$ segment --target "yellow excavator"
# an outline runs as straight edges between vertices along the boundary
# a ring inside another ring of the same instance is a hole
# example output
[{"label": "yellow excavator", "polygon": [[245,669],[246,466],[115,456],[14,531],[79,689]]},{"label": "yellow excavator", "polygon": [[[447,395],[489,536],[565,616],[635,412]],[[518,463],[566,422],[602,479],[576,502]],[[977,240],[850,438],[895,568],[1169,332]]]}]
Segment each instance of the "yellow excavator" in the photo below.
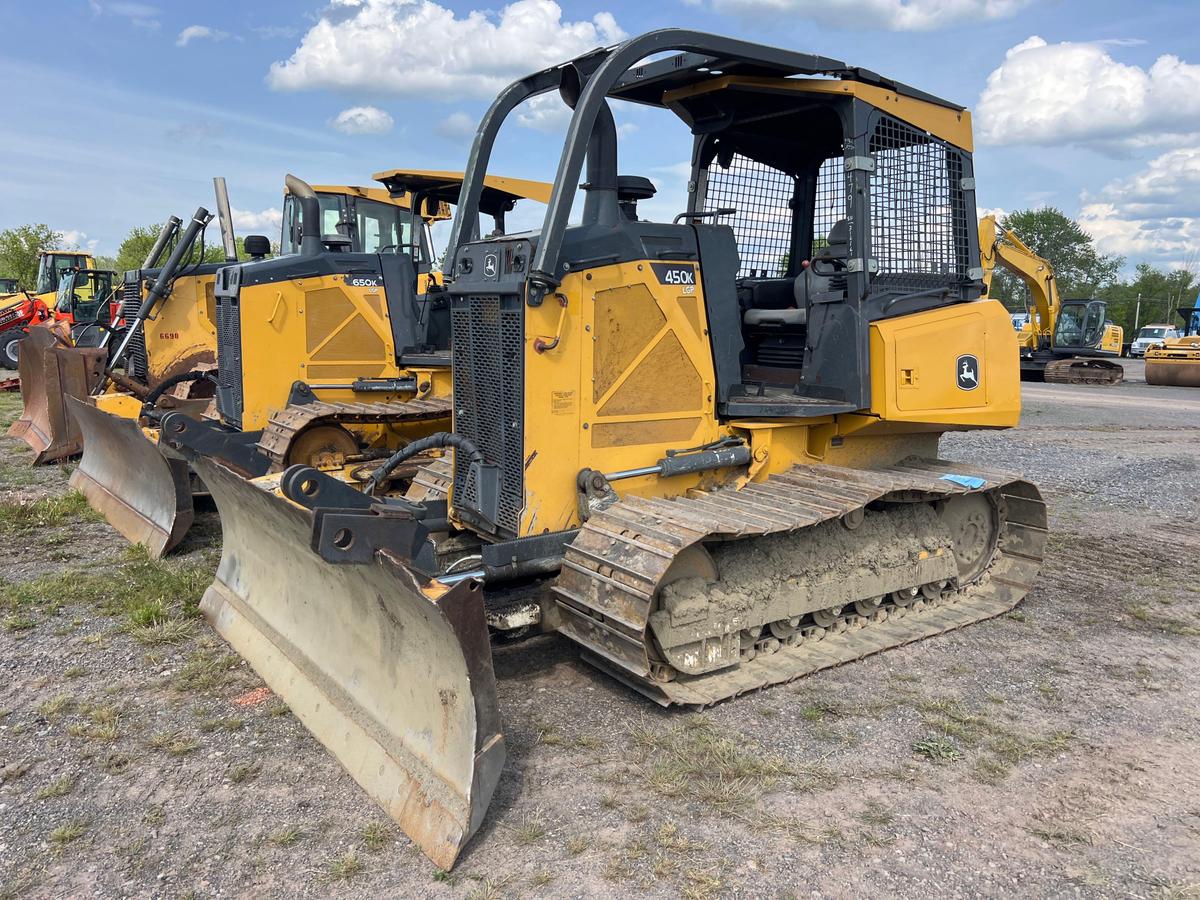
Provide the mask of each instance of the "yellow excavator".
[{"label": "yellow excavator", "polygon": [[[161,324],[168,315],[202,317],[213,337],[205,343],[207,366],[197,371],[195,358],[179,378],[201,375],[216,392],[212,413],[222,427],[196,432],[211,437],[205,449],[250,475],[298,462],[322,465],[352,457],[368,470],[370,458],[388,455],[387,447],[448,425],[449,365],[448,306],[426,302],[428,284],[437,283],[429,226],[448,217],[462,180],[461,173],[395,169],[376,175],[385,187],[313,186],[288,176],[279,257],[267,260],[262,238],[246,238],[260,251],[235,271],[220,263],[216,282],[209,278],[203,305],[182,296],[163,304],[149,336],[172,329]],[[159,557],[179,544],[194,520],[193,495],[202,489],[172,445],[183,436],[159,431],[163,415],[187,408],[181,403],[157,404],[158,391],[149,396],[119,392],[67,403],[83,434],[84,455],[71,480],[124,536]],[[522,197],[548,200],[550,185],[489,177],[485,209],[498,219]]]},{"label": "yellow excavator", "polygon": [[[505,741],[490,648],[491,635],[553,630],[575,644],[588,662],[664,706],[701,707],[998,615],[1020,603],[1038,575],[1046,539],[1046,510],[1037,487],[1022,478],[938,458],[943,431],[1015,426],[1020,414],[1020,380],[1009,315],[999,302],[981,297],[970,113],[955,104],[835,59],[672,28],[642,35],[520,79],[498,95],[476,132],[450,235],[445,273],[453,347],[453,428],[398,448],[360,484],[343,469],[298,465],[250,480],[192,447],[193,461],[219,507],[225,539],[217,577],[201,601],[204,615],[437,865],[448,869],[483,820],[505,762]],[[520,102],[555,91],[573,111],[545,217],[539,231],[481,236],[477,216],[496,134]],[[655,193],[648,179],[619,173],[615,102],[635,102],[692,130],[688,204],[670,221],[642,221],[638,204]],[[388,481],[399,466],[447,450],[402,492]],[[582,184],[582,220],[567,221]]]},{"label": "yellow excavator", "polygon": [[986,292],[990,290],[995,269],[999,266],[1022,280],[1030,292],[1029,321],[1017,332],[1023,380],[1071,384],[1117,384],[1124,379],[1124,370],[1120,363],[1110,360],[1121,357],[1124,330],[1107,319],[1107,303],[1099,299],[1060,299],[1054,271],[1050,262],[1034,253],[1015,233],[1000,226],[992,214],[979,220],[979,243]]},{"label": "yellow excavator", "polygon": [[1184,321],[1183,333],[1178,337],[1169,338],[1148,348],[1145,353],[1145,377],[1148,384],[1200,387],[1200,298],[1194,308],[1177,308],[1177,313]]}]

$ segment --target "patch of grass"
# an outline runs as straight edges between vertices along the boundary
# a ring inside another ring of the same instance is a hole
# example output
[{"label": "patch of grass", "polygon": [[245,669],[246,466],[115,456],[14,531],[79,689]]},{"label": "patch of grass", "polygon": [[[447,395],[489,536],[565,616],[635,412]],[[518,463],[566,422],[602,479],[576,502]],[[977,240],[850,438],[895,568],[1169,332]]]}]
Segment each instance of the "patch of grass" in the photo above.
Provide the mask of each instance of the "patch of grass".
[{"label": "patch of grass", "polygon": [[89,824],[83,820],[73,820],[54,829],[48,834],[48,839],[57,846],[61,847],[76,840],[86,833]]},{"label": "patch of grass", "polygon": [[233,654],[223,654],[207,649],[198,649],[190,654],[184,665],[172,679],[172,687],[180,691],[209,692],[228,683],[232,676],[232,672],[240,663],[240,658]]},{"label": "patch of grass", "polygon": [[195,631],[195,626],[193,621],[186,619],[171,619],[133,627],[130,632],[132,637],[143,644],[156,645],[164,644],[171,645],[182,643],[191,637]]},{"label": "patch of grass", "polygon": [[229,774],[229,780],[234,784],[239,784],[252,778],[258,775],[260,771],[260,766],[252,764],[238,764],[231,768]]},{"label": "patch of grass", "polygon": [[520,824],[512,828],[513,841],[519,846],[530,846],[541,840],[546,835],[546,829],[542,821],[536,817],[528,817]]},{"label": "patch of grass", "polygon": [[446,883],[453,885],[456,881],[455,877],[449,871],[438,868],[435,869],[432,877],[435,882]]},{"label": "patch of grass", "polygon": [[63,693],[41,703],[37,708],[42,717],[49,722],[55,722],[74,707],[74,698],[69,694]]},{"label": "patch of grass", "polygon": [[63,775],[38,790],[35,795],[35,799],[46,799],[62,797],[68,794],[74,789],[76,782],[75,776],[67,775]]},{"label": "patch of grass", "polygon": [[723,884],[722,879],[716,874],[710,870],[702,869],[692,869],[684,872],[684,883],[681,889],[681,895],[688,900],[704,900],[717,895]]},{"label": "patch of grass", "polygon": [[269,835],[268,839],[271,843],[281,847],[290,847],[299,841],[303,836],[303,830],[296,826],[288,826]]},{"label": "patch of grass", "polygon": [[614,810],[619,808],[619,798],[613,794],[604,794],[601,798],[599,804],[602,809],[609,810]]},{"label": "patch of grass", "polygon": [[287,704],[279,698],[272,698],[265,706],[266,713],[271,717],[279,717],[289,715],[291,711]]},{"label": "patch of grass", "polygon": [[894,812],[876,801],[867,801],[863,811],[858,814],[857,818],[862,822],[869,825],[884,826],[891,824],[895,818]]},{"label": "patch of grass", "polygon": [[81,666],[76,665],[68,668],[64,673],[64,677],[71,679],[81,677],[87,674],[87,671]]},{"label": "patch of grass", "polygon": [[89,507],[85,496],[80,491],[72,490],[60,495],[39,498],[31,501],[13,500],[0,500],[0,533],[9,535],[49,528],[71,522],[98,522],[104,519]]},{"label": "patch of grass", "polygon": [[536,732],[536,743],[548,746],[556,746],[561,745],[564,741],[562,737],[557,731],[554,726],[544,723],[536,723],[534,727]]},{"label": "patch of grass", "polygon": [[372,852],[379,852],[394,839],[394,831],[390,825],[376,820],[365,825],[360,834],[361,839],[366,849]]},{"label": "patch of grass", "polygon": [[502,889],[512,879],[508,876],[488,877],[480,878],[477,882],[466,894],[467,900],[499,900],[503,895]]},{"label": "patch of grass", "polygon": [[344,855],[335,859],[329,864],[329,874],[332,879],[339,880],[349,880],[365,871],[365,865],[355,851],[351,850]]},{"label": "patch of grass", "polygon": [[795,774],[795,770],[781,759],[759,752],[740,737],[736,740],[718,729],[708,718],[698,714],[690,717],[682,726],[668,730],[641,729],[633,738],[643,747],[644,778],[653,791],[665,797],[689,797],[719,808],[727,808],[748,804],[780,778]]},{"label": "patch of grass", "polygon": [[575,857],[580,855],[586,851],[591,845],[591,839],[585,835],[578,835],[568,839],[565,845],[565,849],[569,856]]},{"label": "patch of grass", "polygon": [[154,825],[162,824],[165,820],[165,811],[163,806],[159,805],[151,805],[143,816],[142,821],[147,824]]},{"label": "patch of grass", "polygon": [[220,730],[228,732],[234,732],[242,730],[245,725],[245,721],[239,718],[229,717],[216,717],[212,718],[205,718],[200,722],[199,729],[202,733],[211,733]]},{"label": "patch of grass", "polygon": [[117,775],[122,774],[127,771],[131,764],[131,760],[127,755],[117,752],[110,752],[106,754],[101,762],[101,767],[106,773]]},{"label": "patch of grass", "polygon": [[1076,846],[1089,846],[1094,842],[1091,833],[1058,823],[1044,823],[1029,829],[1030,833],[1056,847],[1064,849]]},{"label": "patch of grass", "polygon": [[148,742],[151,748],[164,751],[175,757],[182,756],[194,751],[200,746],[200,742],[193,737],[170,731],[161,731],[152,734]]},{"label": "patch of grass", "polygon": [[947,737],[940,735],[936,736],[929,736],[915,741],[912,745],[913,752],[937,764],[944,764],[963,759],[963,753],[955,743]]},{"label": "patch of grass", "polygon": [[808,722],[821,722],[827,719],[839,718],[845,714],[844,706],[838,701],[828,698],[818,698],[800,709],[800,716]]},{"label": "patch of grass", "polygon": [[25,615],[12,614],[4,617],[2,621],[4,630],[11,633],[31,629],[37,625],[37,620]]},{"label": "patch of grass", "polygon": [[532,887],[536,888],[543,887],[549,884],[553,881],[555,876],[550,871],[542,870],[531,876],[529,882]]}]

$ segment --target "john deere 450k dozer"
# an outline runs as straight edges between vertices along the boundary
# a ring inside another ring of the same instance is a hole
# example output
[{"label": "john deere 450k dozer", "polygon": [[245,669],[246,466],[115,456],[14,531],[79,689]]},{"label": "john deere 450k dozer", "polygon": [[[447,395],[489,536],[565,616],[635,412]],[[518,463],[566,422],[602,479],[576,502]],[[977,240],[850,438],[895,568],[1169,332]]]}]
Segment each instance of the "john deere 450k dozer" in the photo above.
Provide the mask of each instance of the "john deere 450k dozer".
[{"label": "john deere 450k dozer", "polygon": [[[1008,312],[996,301],[981,299],[970,116],[955,105],[836,60],[682,30],[647,34],[522,79],[500,94],[481,123],[471,153],[447,254],[453,342],[454,430],[413,442],[389,458],[362,492],[337,475],[301,465],[249,482],[213,460],[195,459],[220,509],[225,541],[217,577],[201,603],[206,616],[434,862],[449,868],[484,817],[506,757],[488,633],[538,627],[573,640],[589,662],[660,704],[699,707],[998,615],[1021,601],[1038,573],[1046,535],[1046,510],[1036,487],[1024,479],[938,459],[939,435],[948,430],[1013,427],[1020,417],[1019,373]],[[496,132],[519,102],[556,89],[573,111],[544,224],[538,232],[480,238],[475,216]],[[636,202],[654,193],[646,178],[618,177],[614,100],[673,112],[694,134],[688,207],[670,222],[639,221]],[[431,476],[419,501],[386,491],[386,471],[437,445],[454,451],[441,496]],[[567,221],[580,182],[586,194],[580,225]]]},{"label": "john deere 450k dozer", "polygon": [[[179,544],[193,521],[193,487],[188,467],[173,445],[199,439],[206,451],[250,476],[298,462],[323,466],[351,459],[361,470],[407,441],[449,424],[449,311],[446,299],[427,303],[427,284],[437,283],[428,231],[431,223],[447,218],[462,181],[461,173],[394,169],[377,175],[381,188],[316,186],[288,176],[281,247],[287,252],[273,260],[259,254],[244,266],[224,271],[214,292],[210,281],[203,318],[214,323],[215,340],[207,348],[218,389],[215,406],[220,425],[201,429],[180,416],[165,436],[158,426],[164,415],[181,407],[142,403],[144,398],[111,394],[67,403],[84,434],[84,455],[71,480],[120,532],[158,557]],[[498,221],[522,196],[547,201],[550,185],[489,177],[484,206]],[[158,316],[178,308],[173,298]]]}]

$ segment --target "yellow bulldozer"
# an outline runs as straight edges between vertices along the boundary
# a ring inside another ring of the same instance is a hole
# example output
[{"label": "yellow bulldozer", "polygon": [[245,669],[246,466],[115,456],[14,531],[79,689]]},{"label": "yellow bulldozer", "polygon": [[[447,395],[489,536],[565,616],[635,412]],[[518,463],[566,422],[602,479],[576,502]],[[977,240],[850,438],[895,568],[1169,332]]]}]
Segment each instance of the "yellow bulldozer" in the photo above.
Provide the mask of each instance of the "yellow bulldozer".
[{"label": "yellow bulldozer", "polygon": [[[1020,414],[1020,380],[1009,315],[999,302],[983,298],[969,111],[839,60],[672,28],[646,34],[522,78],[498,95],[476,133],[450,234],[445,271],[453,349],[453,428],[401,446],[360,482],[346,468],[299,465],[249,480],[192,444],[187,451],[219,507],[225,537],[217,577],[201,601],[205,616],[436,864],[448,869],[483,820],[505,762],[505,741],[490,648],[493,635],[552,630],[575,644],[587,661],[663,706],[701,707],[999,615],[1021,602],[1039,572],[1046,538],[1046,510],[1037,487],[1022,478],[938,458],[943,431],[1015,426]],[[477,228],[485,174],[499,127],[521,102],[556,90],[573,111],[544,220],[538,231],[485,236]],[[638,204],[655,193],[647,178],[620,174],[612,103],[635,102],[691,128],[687,206],[669,221],[642,221]],[[405,490],[388,480],[399,467],[444,450]],[[567,222],[582,184],[582,221]]]},{"label": "yellow bulldozer", "polygon": [[1184,327],[1180,336],[1166,339],[1149,347],[1145,352],[1145,375],[1147,384],[1200,387],[1200,298],[1194,308],[1177,308],[1177,314],[1184,320]]},{"label": "yellow bulldozer", "polygon": [[[264,251],[235,272],[222,263],[208,271],[203,294],[176,296],[161,306],[155,327],[146,331],[148,359],[176,361],[177,375],[161,370],[153,385],[202,374],[216,391],[213,413],[224,427],[202,432],[212,438],[205,449],[250,475],[298,462],[323,465],[333,460],[387,456],[394,444],[449,424],[448,309],[444,303],[426,303],[427,285],[436,282],[429,226],[447,217],[462,180],[461,173],[395,169],[376,175],[385,187],[311,186],[290,175],[287,180],[279,258],[267,259]],[[184,436],[160,431],[162,415],[186,408],[178,403],[156,405],[157,390],[149,396],[118,392],[66,401],[83,435],[84,454],[71,480],[124,536],[160,557],[179,544],[194,520],[193,495],[203,490],[172,445]],[[548,200],[549,185],[489,177],[485,209],[498,219],[522,197]],[[166,351],[164,343],[197,332],[181,320],[204,322],[203,359]],[[241,316],[242,308],[261,310],[262,315]],[[267,239],[250,237],[256,248]]]},{"label": "yellow bulldozer", "polygon": [[1117,384],[1124,379],[1124,366],[1111,360],[1122,356],[1123,330],[1108,319],[1106,302],[1097,298],[1061,300],[1052,264],[1035,253],[1014,233],[1001,227],[992,214],[979,220],[979,243],[986,292],[990,290],[997,265],[1016,276],[1024,283],[1030,293],[1029,320],[1017,333],[1023,380],[1070,384]]}]

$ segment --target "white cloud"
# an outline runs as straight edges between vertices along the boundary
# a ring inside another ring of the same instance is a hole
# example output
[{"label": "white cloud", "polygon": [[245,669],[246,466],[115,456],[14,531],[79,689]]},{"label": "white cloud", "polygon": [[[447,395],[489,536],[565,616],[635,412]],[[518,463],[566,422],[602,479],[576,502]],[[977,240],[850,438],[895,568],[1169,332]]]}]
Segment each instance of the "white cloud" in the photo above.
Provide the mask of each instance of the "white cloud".
[{"label": "white cloud", "polygon": [[231,210],[235,231],[243,235],[249,233],[264,234],[275,240],[281,231],[282,215],[281,210],[273,207],[256,212],[243,210],[231,206]]},{"label": "white cloud", "polygon": [[230,36],[227,32],[204,25],[189,25],[180,32],[176,40],[176,46],[185,47],[192,41],[205,39],[215,41],[222,41]]},{"label": "white cloud", "polygon": [[477,122],[465,113],[459,111],[451,114],[437,123],[434,129],[437,134],[450,140],[461,141],[472,138],[477,129]]},{"label": "white cloud", "polygon": [[161,11],[158,7],[138,2],[114,2],[102,3],[97,0],[87,0],[94,17],[107,14],[127,19],[133,26],[156,32],[160,28],[160,23],[157,18]]},{"label": "white cloud", "polygon": [[94,238],[89,238],[88,233],[78,230],[72,229],[68,229],[60,232],[63,248],[67,249],[82,250],[95,253],[100,241]]},{"label": "white cloud", "polygon": [[795,15],[818,18],[823,22],[851,28],[877,28],[895,31],[930,31],[962,24],[970,24],[1011,17],[1033,0],[711,0],[715,11],[737,14]]},{"label": "white cloud", "polygon": [[1189,64],[1172,55],[1162,55],[1147,69],[1118,62],[1099,44],[1066,42],[1052,45],[1036,35],[1008,50],[1003,63],[990,74],[976,109],[977,133],[984,144],[1036,144],[1091,143],[1101,149],[1142,146],[1173,142],[1172,137],[1200,131],[1200,65]]},{"label": "white cloud", "polygon": [[534,130],[549,133],[560,133],[565,131],[570,122],[573,111],[562,99],[556,91],[538,95],[525,102],[517,108],[516,117],[518,124]]},{"label": "white cloud", "polygon": [[329,123],[333,128],[346,134],[358,135],[363,134],[382,134],[391,130],[394,125],[393,117],[384,110],[371,106],[355,106],[342,111]]},{"label": "white cloud", "polygon": [[1128,177],[1110,182],[1094,197],[1085,194],[1078,221],[1092,236],[1101,251],[1141,259],[1178,264],[1200,253],[1200,146],[1170,151],[1148,162],[1144,168]]},{"label": "white cloud", "polygon": [[589,21],[564,22],[561,8],[552,0],[517,0],[494,13],[474,9],[460,19],[454,11],[429,0],[340,0],[307,32],[289,59],[271,64],[267,83],[276,90],[300,90],[317,88],[366,89],[413,97],[492,97],[513,78],[558,63],[596,47],[619,41],[626,36],[610,13],[600,11]]}]

